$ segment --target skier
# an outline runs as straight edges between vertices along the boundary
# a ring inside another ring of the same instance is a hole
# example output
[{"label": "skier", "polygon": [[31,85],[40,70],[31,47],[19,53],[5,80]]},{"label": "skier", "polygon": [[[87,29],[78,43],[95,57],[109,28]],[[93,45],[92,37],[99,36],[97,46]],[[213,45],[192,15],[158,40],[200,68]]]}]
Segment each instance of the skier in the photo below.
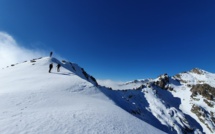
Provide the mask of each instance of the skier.
[{"label": "skier", "polygon": [[57,72],[61,71],[60,70],[61,65],[59,64],[55,67],[57,67]]},{"label": "skier", "polygon": [[50,52],[50,57],[52,57],[53,52]]},{"label": "skier", "polygon": [[52,62],[49,66],[49,72],[50,74],[53,67],[53,65]]}]

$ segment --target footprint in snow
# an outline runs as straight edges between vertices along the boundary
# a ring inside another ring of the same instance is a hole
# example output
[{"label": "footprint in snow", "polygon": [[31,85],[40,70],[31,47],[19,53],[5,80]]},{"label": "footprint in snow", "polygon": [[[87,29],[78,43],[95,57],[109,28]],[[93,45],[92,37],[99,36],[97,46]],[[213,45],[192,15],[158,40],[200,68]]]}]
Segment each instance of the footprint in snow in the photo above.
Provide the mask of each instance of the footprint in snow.
[{"label": "footprint in snow", "polygon": [[22,104],[23,103],[17,103],[16,105],[18,106]]}]

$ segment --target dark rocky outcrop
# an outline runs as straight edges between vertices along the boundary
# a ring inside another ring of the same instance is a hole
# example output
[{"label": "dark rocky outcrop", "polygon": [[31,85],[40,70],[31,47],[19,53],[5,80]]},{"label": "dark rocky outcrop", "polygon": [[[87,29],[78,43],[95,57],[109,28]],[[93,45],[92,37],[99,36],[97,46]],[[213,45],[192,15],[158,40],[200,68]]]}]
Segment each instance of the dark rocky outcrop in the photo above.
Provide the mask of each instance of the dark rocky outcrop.
[{"label": "dark rocky outcrop", "polygon": [[96,80],[93,76],[90,76],[91,80],[96,84],[97,87],[98,84]]},{"label": "dark rocky outcrop", "polygon": [[191,98],[192,97],[194,97],[199,94],[200,95],[201,95],[207,99],[213,101],[214,101],[215,97],[215,88],[214,88],[207,84],[199,84],[195,85],[192,87],[190,91],[192,92]]},{"label": "dark rocky outcrop", "polygon": [[145,85],[141,85],[141,86],[136,88],[136,90],[140,90],[146,87]]},{"label": "dark rocky outcrop", "polygon": [[89,76],[83,68],[81,68],[82,72],[87,80],[89,79]]},{"label": "dark rocky outcrop", "polygon": [[173,78],[181,83],[187,83],[187,81],[186,81],[181,78],[181,74],[175,74],[177,75],[173,76]]},{"label": "dark rocky outcrop", "polygon": [[210,107],[214,107],[213,103],[209,102],[208,100],[204,99],[203,101]]},{"label": "dark rocky outcrop", "polygon": [[191,72],[192,72],[200,75],[204,73],[203,72],[201,69],[195,68],[190,71]]},{"label": "dark rocky outcrop", "polygon": [[196,114],[196,115],[199,119],[202,115],[204,117],[206,115],[203,109],[200,107],[196,105],[193,105],[191,111]]},{"label": "dark rocky outcrop", "polygon": [[170,90],[171,90],[172,92],[173,88],[169,86],[169,78],[168,74],[164,74],[164,75],[159,76],[159,80],[153,83],[154,84],[159,87],[163,89]]},{"label": "dark rocky outcrop", "polygon": [[30,62],[37,62],[35,61],[37,60],[34,59],[30,60]]},{"label": "dark rocky outcrop", "polygon": [[195,115],[196,113],[196,115],[201,122],[204,123],[211,132],[212,134],[213,132],[213,128],[212,128],[207,124],[206,120],[210,122],[215,122],[213,120],[214,118],[208,115],[211,115],[203,108],[199,106],[195,105],[193,105],[191,110]]}]

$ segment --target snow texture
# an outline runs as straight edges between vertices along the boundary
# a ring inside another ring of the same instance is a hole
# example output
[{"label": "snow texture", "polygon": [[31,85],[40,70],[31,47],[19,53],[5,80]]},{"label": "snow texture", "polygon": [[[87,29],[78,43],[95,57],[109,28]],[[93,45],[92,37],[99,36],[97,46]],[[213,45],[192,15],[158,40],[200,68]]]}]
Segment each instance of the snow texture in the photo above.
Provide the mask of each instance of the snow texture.
[{"label": "snow texture", "polygon": [[[0,130],[0,134],[70,134],[140,134],[144,133],[149,134],[162,134],[164,132],[156,128],[156,126],[151,123],[149,124],[142,120],[127,112],[126,107],[120,107],[122,103],[120,100],[118,105],[115,100],[117,98],[109,98],[108,93],[112,94],[113,97],[117,91],[112,91],[106,88],[98,86],[91,78],[90,75],[83,74],[83,69],[76,64],[67,61],[61,62],[55,58],[45,57],[7,67],[1,70],[0,71]],[[51,73],[48,73],[49,65],[51,63],[55,64]],[[62,66],[59,73],[56,70],[56,66],[59,62]]]}]

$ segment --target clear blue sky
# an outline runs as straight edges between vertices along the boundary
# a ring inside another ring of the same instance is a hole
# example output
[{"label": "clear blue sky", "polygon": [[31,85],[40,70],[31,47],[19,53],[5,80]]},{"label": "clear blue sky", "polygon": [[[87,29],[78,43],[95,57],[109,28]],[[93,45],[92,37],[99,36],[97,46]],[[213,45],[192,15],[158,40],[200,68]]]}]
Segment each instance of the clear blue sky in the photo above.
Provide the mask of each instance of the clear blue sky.
[{"label": "clear blue sky", "polygon": [[171,75],[197,67],[213,72],[215,71],[215,0],[138,0],[134,1],[130,0],[0,0],[0,30],[9,33],[19,42],[30,48],[37,47],[41,49],[51,50],[59,54],[63,57],[84,67],[87,72],[100,79],[127,80],[142,78],[153,78],[163,73],[168,73]]}]

